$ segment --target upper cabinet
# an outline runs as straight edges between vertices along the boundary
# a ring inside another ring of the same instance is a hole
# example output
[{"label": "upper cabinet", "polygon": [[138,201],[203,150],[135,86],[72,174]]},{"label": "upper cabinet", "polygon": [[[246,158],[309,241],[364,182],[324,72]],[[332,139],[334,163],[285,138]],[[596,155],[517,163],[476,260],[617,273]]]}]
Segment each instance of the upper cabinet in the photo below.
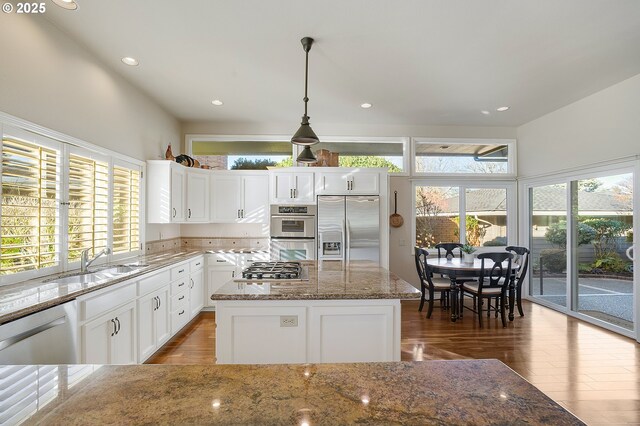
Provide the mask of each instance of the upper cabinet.
[{"label": "upper cabinet", "polygon": [[314,187],[314,172],[282,172],[278,171],[271,173],[271,204],[315,204]]},{"label": "upper cabinet", "polygon": [[147,161],[147,187],[148,201],[147,210],[149,223],[170,223],[205,222],[209,221],[209,174],[206,170],[188,168],[172,161],[160,160]]},{"label": "upper cabinet", "polygon": [[269,200],[268,193],[269,182],[267,172],[254,172],[250,174],[244,174],[234,171],[226,172],[222,171],[214,173],[211,177],[211,222],[218,223],[268,223]]},{"label": "upper cabinet", "polygon": [[380,189],[380,173],[357,169],[355,170],[347,170],[323,171],[318,173],[316,191],[318,195],[379,195]]}]

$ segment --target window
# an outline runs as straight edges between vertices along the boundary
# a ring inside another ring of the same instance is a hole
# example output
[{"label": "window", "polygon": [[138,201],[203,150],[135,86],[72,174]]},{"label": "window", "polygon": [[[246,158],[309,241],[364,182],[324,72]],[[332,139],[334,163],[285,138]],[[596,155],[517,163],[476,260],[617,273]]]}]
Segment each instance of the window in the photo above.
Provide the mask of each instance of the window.
[{"label": "window", "polygon": [[191,145],[191,155],[202,165],[206,165],[213,169],[229,170],[234,169],[265,169],[270,166],[292,167],[292,144],[288,141],[274,141],[246,140],[238,139],[221,141],[201,140],[192,140]]},{"label": "window", "polygon": [[515,174],[514,161],[515,142],[508,140],[484,140],[440,139],[425,139],[415,138],[414,143],[414,174],[473,174],[502,176]]},{"label": "window", "polygon": [[1,153],[1,180],[0,273],[2,285],[76,267],[83,250],[90,249],[90,256],[109,246],[115,256],[129,256],[141,250],[141,166],[78,146],[69,144],[18,128],[3,126]]},{"label": "window", "polygon": [[415,244],[422,247],[432,247],[441,242],[455,242],[468,243],[477,247],[508,246],[508,235],[515,235],[515,220],[508,221],[508,213],[515,218],[515,183],[473,184],[466,182],[454,185],[438,185],[418,182],[414,184],[415,202]]},{"label": "window", "polygon": [[79,261],[83,249],[91,249],[88,255],[92,256],[108,246],[108,202],[109,198],[108,163],[70,153],[69,162],[68,217],[68,261]]},{"label": "window", "polygon": [[113,171],[113,240],[112,247],[114,254],[136,251],[140,249],[139,219],[140,215],[140,172],[138,168],[131,168],[118,166],[114,166]]},{"label": "window", "polygon": [[396,174],[408,171],[405,162],[405,153],[407,149],[408,142],[401,138],[393,140],[377,138],[358,138],[358,140],[342,139],[331,138],[327,140],[323,139],[321,143],[312,147],[319,159],[318,150],[325,150],[338,155],[338,166],[343,167],[374,168],[381,167],[388,168],[390,174]]},{"label": "window", "polygon": [[[2,217],[0,251],[0,274],[4,275],[57,266],[59,262],[59,222],[58,209],[60,198],[60,150],[28,141],[35,139],[36,135],[20,132],[23,137],[3,136],[2,153]],[[49,145],[56,146],[54,142]]]}]

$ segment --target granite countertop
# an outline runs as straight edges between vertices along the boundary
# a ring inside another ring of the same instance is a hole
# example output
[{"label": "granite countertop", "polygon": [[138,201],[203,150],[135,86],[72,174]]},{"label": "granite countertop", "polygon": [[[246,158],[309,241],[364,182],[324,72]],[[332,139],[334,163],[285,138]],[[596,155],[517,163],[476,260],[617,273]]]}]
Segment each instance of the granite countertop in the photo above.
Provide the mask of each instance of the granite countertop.
[{"label": "granite countertop", "polygon": [[78,270],[53,274],[14,284],[4,286],[0,286],[0,325],[36,312],[67,302],[87,293],[108,287],[189,259],[198,255],[209,253],[265,253],[263,249],[244,248],[200,250],[180,250],[140,256],[91,267],[91,272],[96,272],[114,265],[133,264],[148,265],[134,272],[100,280],[89,283],[57,283],[56,278],[64,277],[77,274]]},{"label": "granite countertop", "polygon": [[339,261],[302,261],[303,266],[308,268],[308,281],[277,281],[244,282],[230,281],[222,286],[211,296],[212,300],[306,300],[331,299],[411,299],[420,297],[420,292],[415,287],[388,270],[371,261],[353,261],[346,263]]},{"label": "granite countertop", "polygon": [[[41,396],[38,412],[24,411],[26,424],[256,424],[283,425],[391,424],[484,425],[488,424],[567,425],[585,425],[582,422],[498,360],[463,360],[457,361],[297,365],[215,365],[185,366],[163,365],[121,366],[58,366],[58,388]],[[42,374],[32,374],[30,379],[35,387],[39,376],[52,376],[50,370],[43,370]],[[20,410],[5,405],[4,410]],[[2,413],[0,417],[8,417],[13,413]],[[57,367],[47,366],[39,369],[51,369]]]}]

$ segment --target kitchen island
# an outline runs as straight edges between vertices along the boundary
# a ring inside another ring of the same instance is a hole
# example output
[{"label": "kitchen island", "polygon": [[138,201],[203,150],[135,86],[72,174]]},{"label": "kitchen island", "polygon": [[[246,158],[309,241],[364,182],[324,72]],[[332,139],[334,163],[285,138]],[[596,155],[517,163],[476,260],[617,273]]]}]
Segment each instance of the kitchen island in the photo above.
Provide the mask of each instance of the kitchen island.
[{"label": "kitchen island", "polygon": [[[3,366],[3,387],[13,403],[0,406],[0,418],[10,423],[71,425],[80,424],[258,424],[281,425],[401,424],[476,425],[501,424],[552,425],[583,425],[583,423],[498,360],[464,360],[456,361],[301,365],[191,366],[153,365],[129,366]],[[19,385],[21,392],[12,392]]]},{"label": "kitchen island", "polygon": [[326,363],[337,362],[380,362],[400,360],[400,299],[419,299],[421,293],[413,286],[376,263],[367,261],[307,261],[303,263],[306,280],[240,282],[229,281],[210,296],[216,303],[216,359],[219,364]]}]

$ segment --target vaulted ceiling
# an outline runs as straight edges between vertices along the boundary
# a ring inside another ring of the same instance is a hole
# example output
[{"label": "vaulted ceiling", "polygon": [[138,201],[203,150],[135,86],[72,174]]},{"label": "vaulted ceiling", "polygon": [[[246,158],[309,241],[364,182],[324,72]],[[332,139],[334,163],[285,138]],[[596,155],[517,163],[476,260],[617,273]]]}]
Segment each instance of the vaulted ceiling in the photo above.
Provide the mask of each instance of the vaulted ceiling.
[{"label": "vaulted ceiling", "polygon": [[[640,73],[640,0],[546,0],[524,1],[502,0],[336,0],[318,1],[296,0],[180,0],[111,0],[107,1],[77,0],[79,9],[71,12],[50,4],[46,17],[81,43],[182,121],[274,123],[298,122],[303,111],[304,55],[299,39],[307,35],[317,40],[310,51],[309,110],[312,125],[320,123],[355,124],[517,126],[632,76]],[[125,56],[136,57],[141,65],[129,68],[119,60]],[[224,106],[212,106],[212,99],[222,99]],[[368,110],[360,108],[364,101],[374,105]],[[500,106],[510,106],[508,111],[496,112]]]}]

